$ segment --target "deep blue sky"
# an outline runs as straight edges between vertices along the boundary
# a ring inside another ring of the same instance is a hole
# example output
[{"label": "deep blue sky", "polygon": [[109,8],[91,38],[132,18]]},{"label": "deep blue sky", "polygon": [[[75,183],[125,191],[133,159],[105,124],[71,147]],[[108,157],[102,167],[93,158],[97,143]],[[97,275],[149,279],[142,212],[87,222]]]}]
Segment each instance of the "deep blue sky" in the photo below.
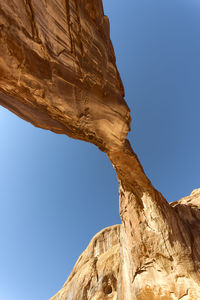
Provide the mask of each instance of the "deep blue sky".
[{"label": "deep blue sky", "polygon": [[[115,173],[106,156],[92,145],[36,128],[0,107],[0,234],[1,238],[0,257],[0,300],[46,300],[59,290],[71,271],[76,260],[93,236],[104,227],[121,222],[118,215],[118,187]],[[162,192],[168,201],[174,201],[188,194],[195,188],[200,187],[200,139],[199,135],[200,123],[200,5],[199,0],[128,0],[124,1],[114,0],[104,0],[105,13],[109,16],[111,25],[111,35],[116,54],[118,67],[125,86],[127,102],[132,112],[132,129],[129,138],[154,186]]]}]

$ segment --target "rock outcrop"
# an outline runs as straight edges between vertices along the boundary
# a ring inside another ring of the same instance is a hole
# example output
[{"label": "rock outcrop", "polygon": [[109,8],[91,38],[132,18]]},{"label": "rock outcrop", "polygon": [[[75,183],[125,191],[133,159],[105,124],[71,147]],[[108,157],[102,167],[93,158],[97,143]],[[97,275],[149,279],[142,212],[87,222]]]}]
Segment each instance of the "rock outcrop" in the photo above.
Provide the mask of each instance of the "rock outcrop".
[{"label": "rock outcrop", "polygon": [[[178,236],[170,237],[169,233],[164,227],[161,220],[153,220],[153,214],[151,217],[151,222],[147,223],[143,233],[143,240],[141,243],[141,237],[137,238],[136,234],[139,230],[135,234],[135,239],[130,241],[130,243],[126,241],[127,233],[133,231],[130,223],[124,222],[124,225],[117,225],[104,229],[94,237],[87,248],[79,258],[71,274],[62,289],[50,300],[77,299],[89,300],[124,299],[143,299],[141,300],[162,299],[170,300],[177,299],[200,299],[200,289],[194,263],[198,263],[195,259],[199,254],[194,252],[199,252],[200,226],[200,189],[193,191],[191,195],[176,202],[169,204],[176,210],[179,226],[186,226],[180,230],[183,235],[182,246],[178,243],[174,245]],[[134,264],[139,264],[136,260],[140,259],[140,268],[139,266],[133,275],[134,265],[131,269],[127,259],[129,255],[126,250],[135,242],[134,257]],[[132,289],[127,286],[130,280],[129,276],[133,276],[134,294],[128,296],[128,292]],[[132,195],[126,195],[122,201],[126,204]],[[188,244],[184,248],[184,244],[189,236]],[[173,219],[174,210],[173,210],[171,223],[175,222]],[[154,211],[149,209],[149,216]]]},{"label": "rock outcrop", "polygon": [[116,299],[120,300],[177,299],[200,299],[200,265],[199,190],[195,191],[191,195],[177,202],[169,204],[158,191],[154,189],[126,138],[130,125],[130,112],[124,100],[124,89],[115,62],[115,57],[109,34],[109,20],[104,14],[101,0],[40,0],[16,0],[6,1],[0,0],[0,104],[36,126],[93,143],[106,152],[117,173],[119,184],[121,226],[112,227],[103,231],[94,238],[79,260],[64,287],[53,299],[78,300]]},{"label": "rock outcrop", "polygon": [[115,300],[117,299],[118,291],[120,284],[119,270],[120,266],[120,225],[114,225],[116,226],[109,227],[103,230],[94,237],[87,248],[79,258],[71,274],[61,291],[56,294],[51,300],[74,299],[88,299],[103,300],[110,299]]}]

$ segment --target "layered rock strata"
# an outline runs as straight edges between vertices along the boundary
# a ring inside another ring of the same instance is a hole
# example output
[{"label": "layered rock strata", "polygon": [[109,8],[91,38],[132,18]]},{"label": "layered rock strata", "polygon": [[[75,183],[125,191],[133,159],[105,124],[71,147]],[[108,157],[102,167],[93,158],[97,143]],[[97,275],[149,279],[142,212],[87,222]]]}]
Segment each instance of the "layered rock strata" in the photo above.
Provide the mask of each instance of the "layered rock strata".
[{"label": "layered rock strata", "polygon": [[[0,104],[7,108],[22,118],[41,128],[64,134],[74,138],[90,141],[106,152],[117,173],[119,184],[121,226],[107,229],[94,238],[89,247],[79,260],[63,289],[53,299],[77,300],[117,299],[121,300],[176,299],[200,299],[200,274],[199,190],[176,203],[169,204],[158,191],[154,189],[126,138],[130,125],[130,112],[124,100],[124,89],[115,62],[115,57],[109,34],[109,20],[104,14],[101,0],[16,0],[6,1],[0,0]],[[93,242],[104,244],[101,249]],[[98,258],[94,251],[99,251]]]}]

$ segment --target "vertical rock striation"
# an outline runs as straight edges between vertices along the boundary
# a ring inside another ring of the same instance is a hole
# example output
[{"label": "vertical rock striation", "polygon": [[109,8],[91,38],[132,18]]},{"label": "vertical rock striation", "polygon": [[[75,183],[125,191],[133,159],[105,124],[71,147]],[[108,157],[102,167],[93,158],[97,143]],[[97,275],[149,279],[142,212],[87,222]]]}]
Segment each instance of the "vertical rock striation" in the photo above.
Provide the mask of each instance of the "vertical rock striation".
[{"label": "vertical rock striation", "polygon": [[199,209],[200,191],[196,190],[189,196],[177,202],[169,204],[158,191],[154,189],[126,138],[130,125],[130,111],[124,100],[124,89],[116,65],[115,56],[109,34],[109,20],[104,14],[101,0],[14,0],[6,1],[0,0],[0,104],[34,125],[58,133],[66,134],[71,137],[91,142],[106,152],[116,171],[119,183],[120,213],[122,224],[105,229],[94,238],[79,259],[65,285],[52,300],[98,300],[103,299],[140,300],[200,299],[200,214]]},{"label": "vertical rock striation", "polygon": [[86,249],[79,258],[71,274],[63,287],[51,300],[74,299],[81,299],[88,300],[86,299],[104,300],[109,299],[116,300],[118,295],[118,291],[120,284],[120,276],[119,272],[120,264],[120,225],[114,225],[116,226],[109,227],[103,230],[94,237]]},{"label": "vertical rock striation", "polygon": [[189,205],[185,205],[183,214],[183,200],[170,205],[157,190],[155,190],[146,176],[136,156],[128,145],[126,149],[120,152],[109,154],[118,175],[120,200],[120,214],[122,221],[120,240],[121,248],[121,280],[122,288],[120,297],[127,300],[136,299],[140,299],[144,300],[149,299],[200,299],[200,255],[199,251],[200,247],[199,238],[199,211],[200,205],[196,206],[196,214],[194,214],[192,202],[198,204],[199,192],[193,193],[193,198],[189,197],[191,201]]}]

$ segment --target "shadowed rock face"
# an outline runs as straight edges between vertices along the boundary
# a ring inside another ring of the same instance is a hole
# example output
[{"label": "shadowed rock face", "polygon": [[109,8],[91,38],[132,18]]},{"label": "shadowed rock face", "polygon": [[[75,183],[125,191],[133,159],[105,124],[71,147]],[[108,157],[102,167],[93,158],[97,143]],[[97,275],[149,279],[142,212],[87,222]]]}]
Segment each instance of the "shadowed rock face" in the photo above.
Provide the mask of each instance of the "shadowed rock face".
[{"label": "shadowed rock face", "polygon": [[63,288],[53,299],[61,300],[88,300],[111,299],[125,300],[172,299],[200,299],[200,259],[199,190],[194,191],[191,195],[177,202],[169,204],[158,191],[154,189],[126,138],[130,125],[129,110],[124,100],[124,90],[115,63],[115,57],[109,34],[109,22],[103,11],[101,0],[14,0],[6,1],[0,0],[0,104],[36,126],[93,143],[106,152],[117,173],[119,184],[121,226],[117,226],[106,229],[97,235],[79,259],[72,273]]}]

